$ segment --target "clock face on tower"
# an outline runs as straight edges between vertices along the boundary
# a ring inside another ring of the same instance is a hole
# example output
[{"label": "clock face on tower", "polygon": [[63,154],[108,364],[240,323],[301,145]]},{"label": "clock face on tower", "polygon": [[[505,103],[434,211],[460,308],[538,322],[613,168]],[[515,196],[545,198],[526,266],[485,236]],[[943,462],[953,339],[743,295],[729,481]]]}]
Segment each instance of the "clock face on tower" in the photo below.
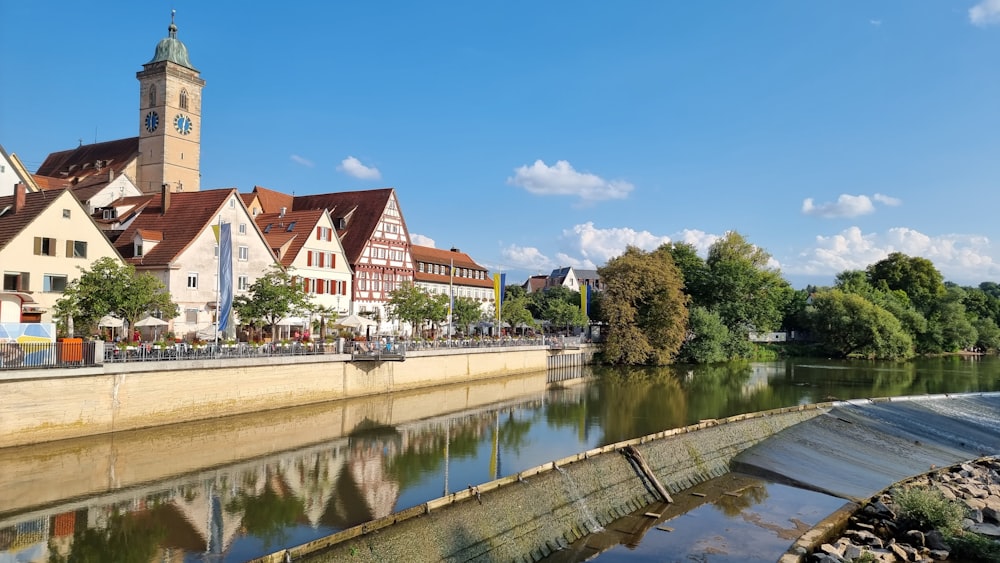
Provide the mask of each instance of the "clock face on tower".
[{"label": "clock face on tower", "polygon": [[186,135],[190,133],[192,129],[192,122],[191,118],[183,114],[179,114],[175,117],[174,124],[175,128],[180,134]]},{"label": "clock face on tower", "polygon": [[154,111],[150,111],[145,117],[145,129],[150,133],[154,132],[158,127],[159,122],[159,118],[158,114]]}]

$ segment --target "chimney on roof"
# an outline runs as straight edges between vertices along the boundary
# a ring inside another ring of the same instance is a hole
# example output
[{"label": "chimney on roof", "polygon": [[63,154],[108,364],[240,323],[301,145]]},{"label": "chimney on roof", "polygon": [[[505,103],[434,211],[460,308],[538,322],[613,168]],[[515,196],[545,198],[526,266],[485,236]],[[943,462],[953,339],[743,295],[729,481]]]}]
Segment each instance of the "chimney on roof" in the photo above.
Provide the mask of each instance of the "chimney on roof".
[{"label": "chimney on roof", "polygon": [[165,215],[169,208],[170,204],[170,193],[169,184],[165,183],[161,187],[161,215]]},{"label": "chimney on roof", "polygon": [[13,213],[16,214],[22,211],[25,207],[27,186],[22,181],[15,184],[14,197]]},{"label": "chimney on roof", "polygon": [[453,252],[458,253],[462,251],[456,247],[451,247],[450,251]]},{"label": "chimney on roof", "polygon": [[287,208],[285,207],[280,207],[279,214],[279,218],[284,218],[286,213]]}]

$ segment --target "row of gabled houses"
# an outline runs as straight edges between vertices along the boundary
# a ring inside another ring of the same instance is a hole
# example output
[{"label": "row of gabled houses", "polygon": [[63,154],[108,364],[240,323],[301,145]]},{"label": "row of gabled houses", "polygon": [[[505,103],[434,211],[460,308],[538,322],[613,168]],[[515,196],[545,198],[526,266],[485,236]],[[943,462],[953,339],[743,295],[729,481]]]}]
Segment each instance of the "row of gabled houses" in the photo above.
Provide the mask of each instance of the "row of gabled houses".
[{"label": "row of gabled houses", "polygon": [[0,196],[0,268],[3,272],[3,287],[0,293],[0,322],[53,322],[52,309],[65,287],[98,258],[111,257],[152,274],[164,284],[181,311],[167,330],[179,337],[192,335],[213,325],[218,294],[218,242],[216,225],[231,224],[234,294],[241,295],[274,263],[291,269],[298,285],[327,316],[357,313],[380,321],[379,331],[389,333],[409,328],[396,326],[385,313],[390,293],[404,283],[414,283],[432,293],[449,293],[478,300],[486,316],[493,312],[493,284],[489,271],[463,252],[412,245],[396,190],[391,188],[295,196],[260,187],[243,194],[232,188],[174,193],[165,187],[157,194],[142,193],[125,175],[112,172],[67,185],[54,178],[31,175],[32,186],[20,181],[9,196]]}]

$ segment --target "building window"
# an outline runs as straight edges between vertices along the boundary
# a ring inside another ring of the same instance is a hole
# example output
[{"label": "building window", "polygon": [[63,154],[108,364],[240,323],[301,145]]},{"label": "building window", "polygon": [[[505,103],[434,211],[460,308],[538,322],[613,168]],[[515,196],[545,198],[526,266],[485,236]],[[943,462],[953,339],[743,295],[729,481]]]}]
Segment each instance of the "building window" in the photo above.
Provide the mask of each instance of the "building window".
[{"label": "building window", "polygon": [[189,273],[187,276],[187,288],[192,289],[198,289],[198,273]]},{"label": "building window", "polygon": [[34,237],[34,255],[51,256],[56,256],[56,239],[43,237]]},{"label": "building window", "polygon": [[43,278],[43,292],[61,292],[65,291],[67,280],[67,276],[63,275],[52,275],[46,274]]},{"label": "building window", "polygon": [[191,308],[185,310],[185,322],[188,324],[196,324],[198,321],[198,316],[199,310]]},{"label": "building window", "polygon": [[67,240],[66,251],[67,257],[80,258],[87,258],[87,241],[77,241]]},{"label": "building window", "polygon": [[138,241],[134,243],[134,255],[137,257],[142,257],[143,255],[143,246],[141,241]]},{"label": "building window", "polygon": [[247,231],[247,227],[246,223],[240,223],[238,227],[238,234],[242,235],[246,235]]},{"label": "building window", "polygon": [[188,110],[188,95],[186,89],[182,89],[179,96],[179,107],[184,110]]},{"label": "building window", "polygon": [[65,218],[71,218],[71,210],[69,209],[63,209],[62,212],[62,217]]},{"label": "building window", "polygon": [[238,261],[248,261],[249,257],[249,246],[238,246]]},{"label": "building window", "polygon": [[29,272],[5,272],[3,279],[3,291],[29,291]]},{"label": "building window", "polygon": [[152,107],[156,105],[156,90],[155,85],[151,85],[148,92],[148,106]]},{"label": "building window", "polygon": [[231,198],[229,201],[229,207],[231,208],[235,208],[235,202],[236,204],[235,198]]},{"label": "building window", "polygon": [[249,280],[248,276],[244,275],[240,275],[237,280],[238,282],[237,289],[240,291],[245,291],[249,289]]}]

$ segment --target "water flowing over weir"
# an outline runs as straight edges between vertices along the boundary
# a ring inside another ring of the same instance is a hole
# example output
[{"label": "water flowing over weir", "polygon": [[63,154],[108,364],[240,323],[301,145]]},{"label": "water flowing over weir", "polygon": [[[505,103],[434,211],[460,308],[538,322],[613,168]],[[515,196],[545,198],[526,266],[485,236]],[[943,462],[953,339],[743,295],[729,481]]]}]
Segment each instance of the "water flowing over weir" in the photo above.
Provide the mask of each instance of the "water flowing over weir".
[{"label": "water flowing over weir", "polygon": [[733,470],[765,477],[855,501],[864,500],[894,483],[925,472],[966,460],[1000,453],[1000,393],[970,395],[911,397],[880,400],[860,400],[837,403],[827,414],[791,427],[737,455],[731,464]]},{"label": "water flowing over weir", "polygon": [[[289,551],[296,561],[336,561],[346,558],[363,561],[538,561],[622,517],[644,510],[661,499],[620,451],[630,445],[641,451],[654,475],[670,492],[677,493],[732,471],[753,474],[855,501],[865,499],[899,481],[956,462],[1000,453],[1000,392],[837,402],[782,409],[710,421],[600,448],[445,497]],[[258,560],[282,562],[283,552]]]}]

